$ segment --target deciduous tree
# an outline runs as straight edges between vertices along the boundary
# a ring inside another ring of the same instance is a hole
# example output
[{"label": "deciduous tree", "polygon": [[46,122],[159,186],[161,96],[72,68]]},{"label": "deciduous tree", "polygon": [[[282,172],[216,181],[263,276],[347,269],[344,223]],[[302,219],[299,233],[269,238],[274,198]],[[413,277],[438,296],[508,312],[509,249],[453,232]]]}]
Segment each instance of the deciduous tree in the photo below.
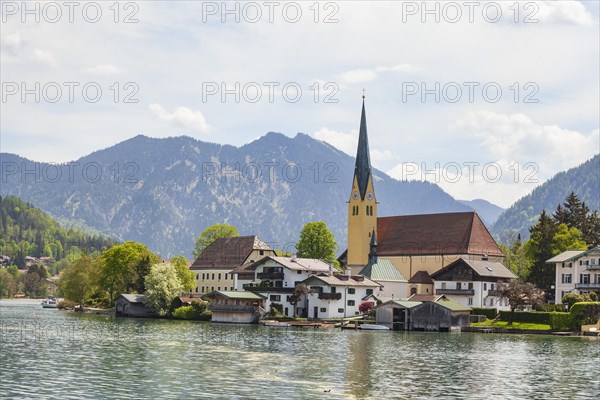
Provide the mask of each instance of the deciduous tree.
[{"label": "deciduous tree", "polygon": [[308,222],[303,228],[300,235],[300,239],[296,246],[299,257],[319,259],[328,263],[333,263],[337,266],[338,264],[335,258],[337,249],[337,244],[334,236],[323,221],[319,221],[317,222]]},{"label": "deciduous tree", "polygon": [[520,306],[527,305],[538,306],[543,303],[544,293],[534,285],[531,283],[525,283],[515,279],[508,283],[499,282],[496,287],[496,293],[498,297],[507,298],[510,306],[510,315],[508,325],[512,325],[514,311]]},{"label": "deciduous tree", "polygon": [[192,290],[195,286],[195,276],[194,272],[190,270],[188,260],[183,256],[177,256],[170,259],[170,263],[174,266],[177,272],[177,275],[183,288],[182,291],[188,291]]},{"label": "deciduous tree", "polygon": [[60,286],[63,296],[67,299],[79,303],[80,307],[84,306],[85,299],[99,289],[99,279],[101,268],[101,261],[97,258],[93,258],[89,255],[85,254],[68,266],[62,273],[60,279]]},{"label": "deciduous tree", "polygon": [[205,229],[197,239],[194,246],[193,253],[194,258],[197,258],[202,252],[202,251],[216,240],[220,238],[229,237],[234,237],[238,236],[238,232],[235,227],[227,224],[216,224],[206,229]]},{"label": "deciduous tree", "polygon": [[177,275],[177,272],[174,266],[170,264],[157,264],[152,266],[150,272],[147,276],[145,281],[146,287],[145,295],[146,305],[154,310],[160,315],[165,315],[169,310],[171,303],[175,297],[177,297],[182,290],[182,286]]}]

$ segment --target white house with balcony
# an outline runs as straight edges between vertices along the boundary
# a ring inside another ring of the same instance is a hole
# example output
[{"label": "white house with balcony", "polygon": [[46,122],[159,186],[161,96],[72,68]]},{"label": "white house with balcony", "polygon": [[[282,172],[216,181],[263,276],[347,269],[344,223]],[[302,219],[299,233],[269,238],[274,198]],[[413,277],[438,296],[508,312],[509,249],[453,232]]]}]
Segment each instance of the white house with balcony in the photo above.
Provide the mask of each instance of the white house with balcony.
[{"label": "white house with balcony", "polygon": [[582,295],[586,295],[593,291],[600,295],[600,246],[596,246],[586,251],[566,251],[546,261],[548,264],[554,264],[556,268],[555,275],[555,295],[556,303],[561,303],[563,296],[571,292]]},{"label": "white house with balcony", "polygon": [[499,310],[510,310],[508,299],[497,296],[496,287],[499,282],[507,282],[517,278],[512,272],[501,263],[484,260],[472,260],[460,258],[430,276],[434,283],[434,294],[439,295],[444,295],[449,299],[459,304],[470,307],[489,308],[495,308]]},{"label": "white house with balcony", "polygon": [[352,317],[359,314],[359,307],[362,302],[379,290],[382,285],[362,275],[338,274],[320,274],[309,277],[303,283],[311,289],[312,293],[306,296],[305,308],[308,312],[307,317],[314,319],[326,319]]},{"label": "white house with balcony", "polygon": [[[318,274],[328,274],[332,273],[332,267],[328,264],[318,259],[298,258],[294,256],[288,257],[267,256],[253,263],[246,267],[246,271],[254,271],[254,279],[250,282],[243,285],[242,289],[248,291],[260,294],[266,298],[265,303],[265,309],[269,312],[273,306],[281,311],[280,312],[287,316],[294,316],[294,305],[289,301],[294,292],[294,288],[311,276]],[[303,302],[296,305],[296,313],[301,316],[307,316],[308,312]]]}]

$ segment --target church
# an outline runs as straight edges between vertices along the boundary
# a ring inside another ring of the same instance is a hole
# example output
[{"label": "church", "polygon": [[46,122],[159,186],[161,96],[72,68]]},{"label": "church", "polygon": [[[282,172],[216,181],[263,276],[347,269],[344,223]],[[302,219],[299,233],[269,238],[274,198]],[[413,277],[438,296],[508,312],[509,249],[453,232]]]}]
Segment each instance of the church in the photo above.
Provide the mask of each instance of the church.
[{"label": "church", "polygon": [[[486,261],[502,263],[504,255],[476,212],[464,212],[378,217],[378,205],[370,159],[364,96],[363,97],[358,144],[353,181],[348,204],[348,248],[338,259],[343,266],[355,273],[359,273],[372,278],[371,273],[392,276],[398,281],[403,280],[408,286],[407,295],[420,294],[433,294],[433,283],[429,277],[443,268],[460,259],[472,261]],[[380,268],[388,268],[387,272]]]}]

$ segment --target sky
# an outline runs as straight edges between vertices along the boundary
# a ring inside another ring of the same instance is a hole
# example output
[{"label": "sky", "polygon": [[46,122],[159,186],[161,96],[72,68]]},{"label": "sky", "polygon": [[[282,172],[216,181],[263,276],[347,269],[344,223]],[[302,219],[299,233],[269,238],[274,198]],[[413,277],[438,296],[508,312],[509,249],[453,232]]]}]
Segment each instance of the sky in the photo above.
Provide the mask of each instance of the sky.
[{"label": "sky", "polygon": [[152,137],[189,136],[205,141],[240,146],[273,131],[292,137],[301,131],[355,156],[362,96],[365,95],[372,165],[397,179],[434,181],[456,199],[485,199],[506,208],[558,172],[575,167],[600,152],[600,58],[599,3],[595,1],[537,2],[340,1],[336,2],[248,2],[174,1],[22,2],[2,1],[0,12],[2,96],[0,118],[0,150],[43,162],[67,162],[140,134]]}]

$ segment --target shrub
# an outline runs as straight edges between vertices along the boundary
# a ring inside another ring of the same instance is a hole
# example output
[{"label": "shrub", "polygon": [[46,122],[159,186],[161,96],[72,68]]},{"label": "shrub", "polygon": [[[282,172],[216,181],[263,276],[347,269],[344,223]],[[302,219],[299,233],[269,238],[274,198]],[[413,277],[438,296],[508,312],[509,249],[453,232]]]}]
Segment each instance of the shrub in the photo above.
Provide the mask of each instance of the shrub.
[{"label": "shrub", "polygon": [[600,302],[578,302],[573,305],[570,310],[570,313],[572,317],[575,328],[579,329],[581,325],[594,324],[600,319]]},{"label": "shrub", "polygon": [[573,319],[571,314],[567,312],[551,312],[549,318],[551,330],[561,330],[565,331],[574,330]]},{"label": "shrub", "polygon": [[70,300],[62,300],[57,303],[57,307],[60,309],[74,309],[76,303]]},{"label": "shrub", "polygon": [[543,311],[546,312],[564,312],[565,310],[565,305],[563,304],[544,304],[543,307]]},{"label": "shrub", "polygon": [[493,308],[474,308],[476,307],[472,308],[472,314],[475,315],[482,315],[486,317],[487,319],[492,320],[496,318],[497,314],[497,309]]},{"label": "shrub", "polygon": [[570,310],[570,309],[575,303],[582,302],[584,301],[584,297],[579,294],[571,292],[565,294],[561,300],[562,303],[567,306],[567,309]]},{"label": "shrub", "polygon": [[85,302],[91,307],[96,308],[98,308],[106,309],[110,308],[110,300],[108,296],[94,296],[90,298]]},{"label": "shrub", "polygon": [[174,310],[172,314],[174,318],[178,319],[193,320],[210,320],[212,316],[211,312],[207,310],[207,304],[203,302],[202,303],[194,301],[191,305],[187,306],[183,306],[178,308]]},{"label": "shrub", "polygon": [[[543,324],[550,325],[550,313],[546,312],[535,312],[515,311],[513,315],[513,322],[518,322],[539,324]],[[510,311],[500,311],[500,319],[503,321],[509,321],[510,315]]]}]

